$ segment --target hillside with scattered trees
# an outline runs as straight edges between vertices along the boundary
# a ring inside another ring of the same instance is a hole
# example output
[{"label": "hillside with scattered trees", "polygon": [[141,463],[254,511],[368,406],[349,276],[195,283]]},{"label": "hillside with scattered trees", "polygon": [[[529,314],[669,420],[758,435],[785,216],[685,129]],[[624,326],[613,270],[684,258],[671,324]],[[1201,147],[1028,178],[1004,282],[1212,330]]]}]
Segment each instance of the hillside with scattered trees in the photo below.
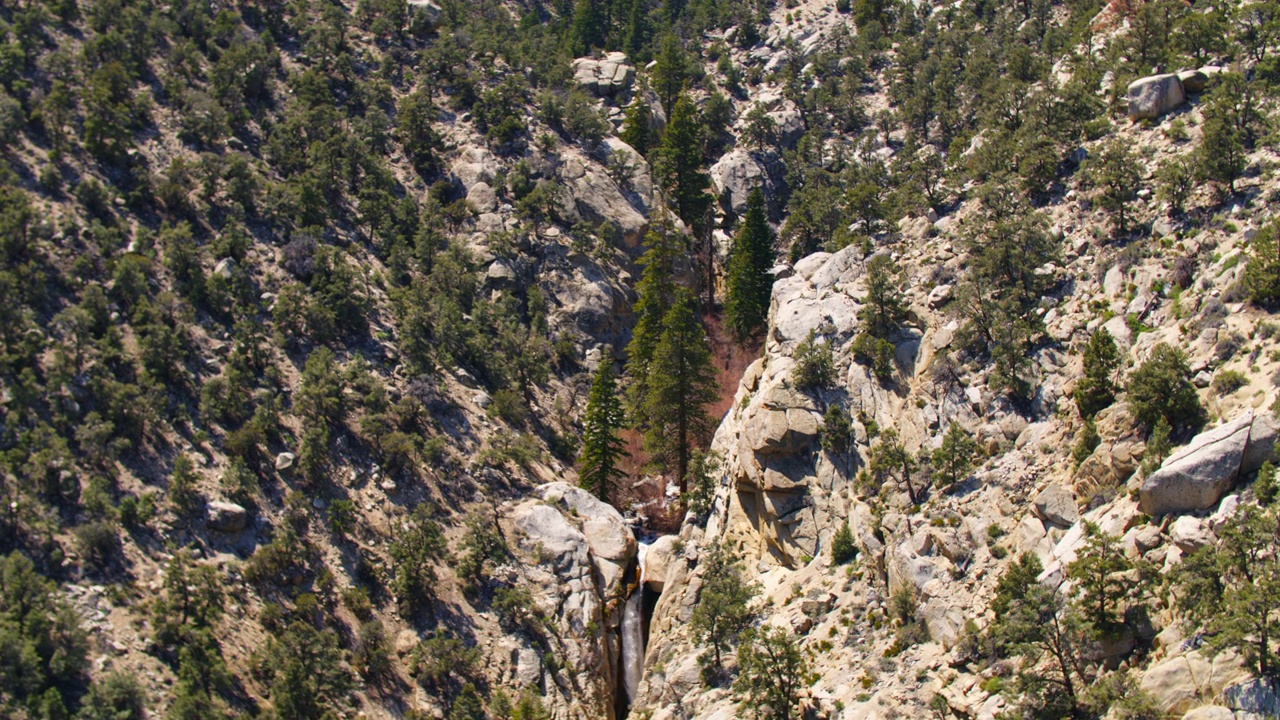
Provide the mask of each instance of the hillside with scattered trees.
[{"label": "hillside with scattered trees", "polygon": [[969,718],[1248,719],[1280,714],[1276,437],[1280,424],[1280,152],[1280,4],[1271,0],[959,0],[4,0],[0,3],[0,716],[24,719],[395,718]]}]

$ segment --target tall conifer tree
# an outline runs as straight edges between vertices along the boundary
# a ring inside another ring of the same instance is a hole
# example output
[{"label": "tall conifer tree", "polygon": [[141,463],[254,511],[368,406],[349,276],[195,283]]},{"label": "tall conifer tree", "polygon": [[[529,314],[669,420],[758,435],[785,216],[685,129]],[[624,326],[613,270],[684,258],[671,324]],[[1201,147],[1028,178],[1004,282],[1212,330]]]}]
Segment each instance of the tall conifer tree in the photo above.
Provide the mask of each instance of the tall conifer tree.
[{"label": "tall conifer tree", "polygon": [[625,453],[623,443],[617,434],[624,422],[624,414],[617,392],[612,360],[604,358],[594,377],[585,412],[583,434],[583,445],[580,457],[580,485],[607,502],[615,481],[624,475],[617,467],[617,462]]},{"label": "tall conifer tree", "polygon": [[671,113],[663,140],[659,149],[658,168],[662,184],[676,207],[677,214],[700,235],[705,221],[704,215],[710,200],[706,192],[709,185],[709,177],[702,169],[701,128],[698,110],[687,94],[681,93]]},{"label": "tall conifer tree", "polygon": [[627,108],[619,138],[642,155],[647,155],[651,146],[653,132],[650,127],[652,112],[650,107],[643,99],[640,93],[637,93],[631,104]]},{"label": "tall conifer tree", "polygon": [[625,371],[628,381],[627,398],[628,410],[635,426],[643,430],[649,426],[644,406],[648,391],[649,368],[662,331],[663,320],[674,299],[676,289],[675,278],[677,261],[685,250],[681,237],[672,228],[668,219],[660,217],[652,226],[645,239],[646,250],[638,262],[644,267],[640,280],[636,285],[637,299],[634,308],[635,322],[627,352],[628,357]]},{"label": "tall conifer tree", "polygon": [[669,117],[674,113],[674,106],[681,95],[688,79],[688,62],[678,39],[674,33],[667,33],[661,40],[655,66],[651,74],[652,88],[662,102],[663,108]]},{"label": "tall conifer tree", "polygon": [[763,329],[767,318],[773,280],[768,273],[774,261],[772,245],[773,237],[765,215],[764,198],[758,187],[749,195],[747,211],[742,224],[734,239],[729,258],[725,299],[725,321],[737,340],[741,342]]},{"label": "tall conifer tree", "polygon": [[571,52],[576,56],[582,56],[587,54],[594,48],[604,47],[606,24],[605,12],[600,6],[603,0],[578,0],[575,5],[573,19],[570,31]]},{"label": "tall conifer tree", "polygon": [[634,62],[639,62],[647,59],[645,50],[650,34],[648,19],[648,4],[646,0],[621,0],[627,3],[626,23],[622,36],[622,51]]},{"label": "tall conifer tree", "polygon": [[704,407],[718,398],[711,353],[706,334],[694,311],[694,298],[687,289],[680,288],[672,305],[663,320],[662,330],[649,370],[647,398],[644,405],[649,424],[646,434],[646,446],[656,455],[664,459],[668,467],[674,467],[681,494],[687,492],[687,478],[690,458],[696,443],[706,440],[714,427]]}]

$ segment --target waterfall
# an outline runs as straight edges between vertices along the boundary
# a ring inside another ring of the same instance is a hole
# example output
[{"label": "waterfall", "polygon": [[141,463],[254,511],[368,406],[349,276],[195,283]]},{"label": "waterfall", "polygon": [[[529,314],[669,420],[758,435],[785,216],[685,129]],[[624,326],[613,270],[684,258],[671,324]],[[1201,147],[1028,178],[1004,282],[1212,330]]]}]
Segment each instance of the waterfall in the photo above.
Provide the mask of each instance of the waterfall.
[{"label": "waterfall", "polygon": [[628,707],[634,702],[643,671],[644,655],[644,579],[647,545],[639,542],[637,557],[637,584],[623,607],[620,631],[621,658],[620,663],[622,686],[625,692]]},{"label": "waterfall", "polygon": [[634,702],[643,670],[644,655],[643,624],[643,585],[638,585],[624,606],[620,631],[621,637],[621,664],[623,684],[626,693],[628,705]]}]

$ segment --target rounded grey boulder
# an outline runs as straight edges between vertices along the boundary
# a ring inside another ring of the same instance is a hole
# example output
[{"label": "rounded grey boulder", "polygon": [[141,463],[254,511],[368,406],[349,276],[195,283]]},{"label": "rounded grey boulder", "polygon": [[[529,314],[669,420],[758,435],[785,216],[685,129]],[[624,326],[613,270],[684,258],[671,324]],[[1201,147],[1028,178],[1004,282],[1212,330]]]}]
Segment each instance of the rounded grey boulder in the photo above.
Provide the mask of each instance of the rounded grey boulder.
[{"label": "rounded grey boulder", "polygon": [[1256,471],[1265,462],[1275,460],[1276,422],[1270,415],[1257,415],[1249,412],[1229,423],[1199,434],[1185,447],[1168,458],[1161,467],[1144,480],[1140,489],[1140,510],[1153,516],[1202,510],[1212,508],[1242,476]]}]

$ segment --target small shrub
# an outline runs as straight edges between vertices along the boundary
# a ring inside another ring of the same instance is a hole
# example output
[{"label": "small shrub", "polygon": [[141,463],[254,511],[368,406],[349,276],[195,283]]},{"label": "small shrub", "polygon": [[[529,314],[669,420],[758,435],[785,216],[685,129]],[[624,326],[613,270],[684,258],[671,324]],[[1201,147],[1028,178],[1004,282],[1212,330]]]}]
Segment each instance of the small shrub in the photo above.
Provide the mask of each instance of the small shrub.
[{"label": "small shrub", "polygon": [[1079,435],[1071,453],[1074,464],[1078,466],[1091,455],[1101,442],[1101,439],[1092,420],[1086,422]]},{"label": "small shrub", "polygon": [[1266,462],[1259,469],[1254,487],[1255,493],[1260,503],[1264,505],[1271,505],[1275,500],[1280,489],[1276,483],[1276,468],[1272,463]]},{"label": "small shrub", "polygon": [[815,331],[811,330],[806,339],[797,345],[793,354],[796,365],[793,371],[793,381],[796,387],[802,390],[809,391],[830,387],[835,384],[836,374],[831,346],[824,341],[819,341]]},{"label": "small shrub", "polygon": [[140,497],[132,495],[125,495],[121,500],[118,508],[121,523],[128,529],[136,529],[145,526],[154,518],[155,510],[154,495],[149,492]]},{"label": "small shrub", "polygon": [[76,527],[73,532],[77,542],[77,546],[86,565],[93,570],[102,571],[108,567],[121,551],[121,545],[116,526],[108,521],[95,521]]},{"label": "small shrub", "polygon": [[491,607],[498,616],[502,625],[510,629],[518,628],[527,631],[531,630],[538,618],[538,614],[530,591],[523,587],[502,587],[495,591]]},{"label": "small shrub", "polygon": [[894,346],[886,340],[865,333],[858,336],[852,348],[855,360],[871,367],[877,378],[882,381],[886,381],[892,378],[894,370]]},{"label": "small shrub", "polygon": [[491,397],[491,402],[485,413],[492,418],[500,418],[509,425],[516,427],[523,426],[528,416],[528,410],[521,395],[515,390],[505,388],[495,391]]},{"label": "small shrub", "polygon": [[328,521],[330,529],[334,534],[340,537],[345,537],[355,528],[356,514],[356,507],[354,502],[349,500],[337,500],[332,502],[328,510]]},{"label": "small shrub", "polygon": [[392,666],[390,642],[383,624],[378,620],[370,620],[361,624],[358,634],[350,655],[352,665],[365,678],[381,677],[390,671]]},{"label": "small shrub", "polygon": [[410,654],[408,661],[409,674],[425,687],[444,690],[458,684],[473,676],[481,657],[479,651],[473,647],[469,647],[456,637],[438,633],[418,643]]},{"label": "small shrub", "polygon": [[847,563],[855,558],[857,550],[851,529],[846,519],[833,537],[831,549],[833,563],[839,565]]},{"label": "small shrub", "polygon": [[365,588],[352,586],[343,590],[341,596],[342,602],[352,613],[356,618],[363,622],[370,620],[373,615],[373,607],[368,592]]},{"label": "small shrub", "polygon": [[1238,332],[1233,331],[1221,338],[1215,346],[1215,356],[1219,362],[1226,362],[1235,356],[1245,344],[1246,338]]},{"label": "small shrub", "polygon": [[1235,392],[1249,384],[1250,380],[1247,376],[1240,372],[1235,370],[1224,370],[1217,373],[1213,379],[1212,384],[1212,389],[1217,393],[1223,395],[1228,395]]}]

